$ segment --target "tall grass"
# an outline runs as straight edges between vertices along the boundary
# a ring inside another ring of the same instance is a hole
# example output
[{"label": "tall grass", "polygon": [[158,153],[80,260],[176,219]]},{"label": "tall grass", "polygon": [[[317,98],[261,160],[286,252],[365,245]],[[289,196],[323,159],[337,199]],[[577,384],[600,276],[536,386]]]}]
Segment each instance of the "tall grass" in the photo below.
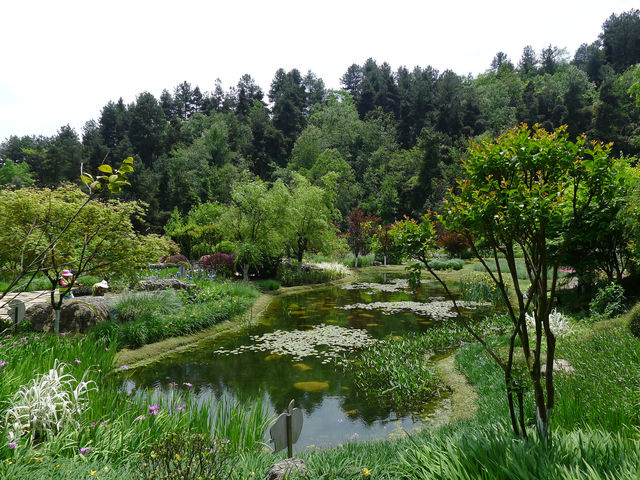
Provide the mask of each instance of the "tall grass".
[{"label": "tall grass", "polygon": [[[500,305],[504,303],[504,299],[501,292],[493,281],[488,273],[483,272],[474,271],[460,276],[460,295],[462,299],[466,301],[485,302],[489,302],[495,305]],[[508,287],[509,283],[508,280],[504,280]]]},{"label": "tall grass", "polygon": [[452,259],[434,259],[429,261],[428,263],[430,267],[436,270],[442,270],[446,271],[453,270],[459,270],[463,268],[465,264],[464,260],[454,258]]},{"label": "tall grass", "polygon": [[[118,374],[110,371],[115,348],[99,346],[86,337],[74,338],[49,335],[29,335],[19,338],[14,345],[12,337],[2,339],[0,350],[0,361],[5,363],[0,384],[0,416],[3,420],[0,429],[0,478],[37,478],[32,476],[10,476],[10,472],[29,471],[30,458],[40,458],[52,462],[70,459],[79,464],[117,465],[135,462],[148,451],[151,445],[168,432],[200,433],[227,440],[236,451],[250,451],[262,448],[265,429],[271,419],[263,399],[244,401],[223,400],[219,402],[198,399],[188,387],[176,387],[172,395],[163,400],[157,393],[147,392],[131,396],[121,390],[122,380]],[[83,377],[95,381],[98,388],[87,393],[88,406],[77,419],[78,423],[64,425],[60,431],[36,442],[26,437],[19,440],[14,448],[10,448],[4,416],[11,403],[11,397],[21,386],[29,383],[31,379],[53,367],[57,358],[69,364],[69,371],[77,378]],[[160,407],[152,415],[150,407],[156,404]],[[84,449],[85,454],[81,456],[80,449]]]},{"label": "tall grass", "polygon": [[[358,258],[358,267],[363,267],[370,266],[375,259],[375,254],[372,253],[367,255],[360,255]],[[343,258],[342,263],[349,267],[355,267],[355,256],[353,253],[349,253]]]},{"label": "tall grass", "polygon": [[[523,259],[516,259],[515,262],[517,278],[521,280],[528,280],[529,278],[527,272],[525,263]],[[486,264],[492,272],[497,272],[498,268],[494,260],[492,259],[485,259]],[[503,273],[507,272],[508,276],[509,268],[506,259],[499,259],[499,263],[500,269]],[[476,263],[472,266],[474,271],[482,272],[486,272],[486,270],[482,263]]]}]

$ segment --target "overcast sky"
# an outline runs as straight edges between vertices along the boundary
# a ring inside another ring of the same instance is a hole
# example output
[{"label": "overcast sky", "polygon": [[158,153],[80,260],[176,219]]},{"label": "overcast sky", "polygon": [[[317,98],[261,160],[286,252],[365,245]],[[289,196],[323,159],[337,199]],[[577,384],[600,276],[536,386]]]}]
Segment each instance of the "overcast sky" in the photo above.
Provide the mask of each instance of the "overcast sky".
[{"label": "overcast sky", "polygon": [[254,77],[266,93],[277,68],[297,68],[304,73],[311,68],[331,88],[339,88],[339,79],[352,63],[362,64],[368,57],[388,62],[394,71],[400,66],[431,65],[441,71],[449,68],[460,74],[485,72],[496,52],[502,50],[516,63],[524,46],[530,44],[537,51],[550,44],[566,48],[572,57],[579,44],[595,41],[606,18],[638,6],[635,0],[538,0],[534,1],[450,0],[429,1],[323,0],[312,2],[300,0],[246,0],[242,1],[190,0],[167,1],[125,0],[1,0],[0,13],[0,141],[11,135],[54,135],[60,126],[70,124],[80,135],[85,121],[98,118],[101,109],[109,100],[131,102],[139,92],[149,91],[158,97],[164,88],[171,90],[185,80],[207,92],[213,89],[216,78],[221,78],[225,90],[247,72]]}]

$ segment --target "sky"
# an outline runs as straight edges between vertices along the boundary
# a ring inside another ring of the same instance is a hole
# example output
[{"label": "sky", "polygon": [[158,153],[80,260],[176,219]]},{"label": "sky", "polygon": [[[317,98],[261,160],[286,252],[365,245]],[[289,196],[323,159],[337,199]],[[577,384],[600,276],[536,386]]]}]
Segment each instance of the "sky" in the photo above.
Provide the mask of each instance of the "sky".
[{"label": "sky", "polygon": [[340,88],[340,77],[352,63],[362,64],[369,57],[397,68],[431,65],[441,71],[450,69],[461,75],[484,73],[497,51],[504,51],[516,65],[526,44],[538,51],[550,44],[566,49],[571,58],[580,44],[595,41],[606,18],[637,7],[637,0],[552,0],[521,1],[483,0],[396,1],[326,0],[311,2],[300,0],[182,0],[178,1],[116,0],[102,1],[80,0],[8,0],[0,2],[0,142],[12,135],[54,135],[61,126],[68,124],[81,135],[84,122],[98,118],[105,103],[121,98],[128,104],[145,90],[158,97],[164,88],[171,91],[184,80],[204,91],[211,91],[219,77],[225,90],[236,84],[240,76],[248,72],[267,93],[276,70],[297,68],[304,73],[311,69],[330,88]]}]

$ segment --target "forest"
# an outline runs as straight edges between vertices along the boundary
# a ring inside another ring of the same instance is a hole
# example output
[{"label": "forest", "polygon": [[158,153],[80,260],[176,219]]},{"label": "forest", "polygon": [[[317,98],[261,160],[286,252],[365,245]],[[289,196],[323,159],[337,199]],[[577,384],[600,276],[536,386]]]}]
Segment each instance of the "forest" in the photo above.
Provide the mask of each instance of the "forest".
[{"label": "forest", "polygon": [[56,186],[64,182],[78,182],[81,169],[94,172],[101,163],[134,157],[136,168],[130,179],[131,187],[122,191],[120,199],[142,201],[147,207],[145,215],[136,220],[135,228],[142,233],[162,233],[173,214],[185,216],[195,206],[208,203],[230,204],[233,186],[255,180],[291,184],[295,172],[332,195],[335,223],[344,231],[348,214],[358,206],[388,224],[407,215],[413,217],[441,208],[442,198],[461,176],[460,161],[472,141],[495,136],[521,123],[538,124],[549,131],[565,124],[571,140],[584,133],[588,138],[613,143],[616,156],[634,156],[640,152],[640,106],[638,102],[640,49],[640,10],[633,10],[606,18],[598,39],[580,46],[573,56],[560,46],[550,45],[538,52],[528,45],[517,60],[498,51],[483,74],[463,76],[450,70],[440,71],[428,65],[392,70],[388,63],[371,59],[349,66],[340,80],[342,91],[327,90],[324,81],[311,71],[277,69],[267,92],[247,73],[225,92],[219,79],[210,90],[184,82],[156,97],[148,92],[141,92],[132,103],[111,101],[102,107],[98,120],[88,120],[80,133],[65,125],[53,136],[10,136],[0,144],[0,184]]}]

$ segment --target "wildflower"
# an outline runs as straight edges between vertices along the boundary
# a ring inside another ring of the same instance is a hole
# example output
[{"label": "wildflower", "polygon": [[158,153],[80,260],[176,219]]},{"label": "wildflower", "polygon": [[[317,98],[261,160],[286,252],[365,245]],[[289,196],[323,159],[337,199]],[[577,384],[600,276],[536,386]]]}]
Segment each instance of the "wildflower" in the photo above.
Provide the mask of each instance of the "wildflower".
[{"label": "wildflower", "polygon": [[105,351],[110,351],[110,348],[109,347],[105,347]]},{"label": "wildflower", "polygon": [[102,421],[101,424],[103,426],[104,426],[108,423],[106,421]]},{"label": "wildflower", "polygon": [[31,457],[30,460],[38,462],[42,462],[43,460],[43,458],[41,457]]},{"label": "wildflower", "polygon": [[10,362],[4,361],[0,361],[0,367],[3,367],[9,363]]},{"label": "wildflower", "polygon": [[76,357],[74,361],[76,364],[80,364],[83,362]]},{"label": "wildflower", "polygon": [[365,467],[363,469],[363,475],[366,477],[370,475],[371,474],[371,470]]},{"label": "wildflower", "polygon": [[119,368],[124,371],[130,370],[130,367],[126,365],[123,365]]},{"label": "wildflower", "polygon": [[358,433],[354,433],[350,438],[350,440],[354,441],[358,439],[359,438],[359,434]]},{"label": "wildflower", "polygon": [[95,470],[91,470],[90,472],[90,476],[92,476],[96,475],[97,471]]},{"label": "wildflower", "polygon": [[168,385],[172,387],[178,386],[178,383],[176,382],[170,382]]},{"label": "wildflower", "polygon": [[61,332],[59,335],[62,337],[65,337],[66,336],[66,332]]},{"label": "wildflower", "polygon": [[189,388],[193,387],[193,384],[188,382],[183,382],[183,385],[189,387]]},{"label": "wildflower", "polygon": [[82,447],[84,448],[80,448],[79,453],[84,456],[85,454],[90,453],[94,450],[93,449],[88,447]]},{"label": "wildflower", "polygon": [[173,410],[178,411],[182,411],[186,410],[186,405],[180,405],[178,406]]},{"label": "wildflower", "polygon": [[151,415],[157,415],[159,411],[162,408],[157,404],[153,404],[155,405],[150,405],[148,408],[150,416]]},{"label": "wildflower", "polygon": [[136,421],[140,421],[146,418],[146,416],[145,415],[141,415],[137,417],[134,419],[134,423]]},{"label": "wildflower", "polygon": [[11,449],[15,449],[17,445],[17,442],[10,442],[12,443],[8,443],[8,447]]},{"label": "wildflower", "polygon": [[106,466],[102,469],[106,472],[110,471],[109,470],[109,467],[107,466]]},{"label": "wildflower", "polygon": [[177,453],[176,452],[175,457],[179,462],[181,459],[181,458],[179,454]]},{"label": "wildflower", "polygon": [[90,425],[90,427],[95,427],[97,424],[97,422],[92,422]]}]

